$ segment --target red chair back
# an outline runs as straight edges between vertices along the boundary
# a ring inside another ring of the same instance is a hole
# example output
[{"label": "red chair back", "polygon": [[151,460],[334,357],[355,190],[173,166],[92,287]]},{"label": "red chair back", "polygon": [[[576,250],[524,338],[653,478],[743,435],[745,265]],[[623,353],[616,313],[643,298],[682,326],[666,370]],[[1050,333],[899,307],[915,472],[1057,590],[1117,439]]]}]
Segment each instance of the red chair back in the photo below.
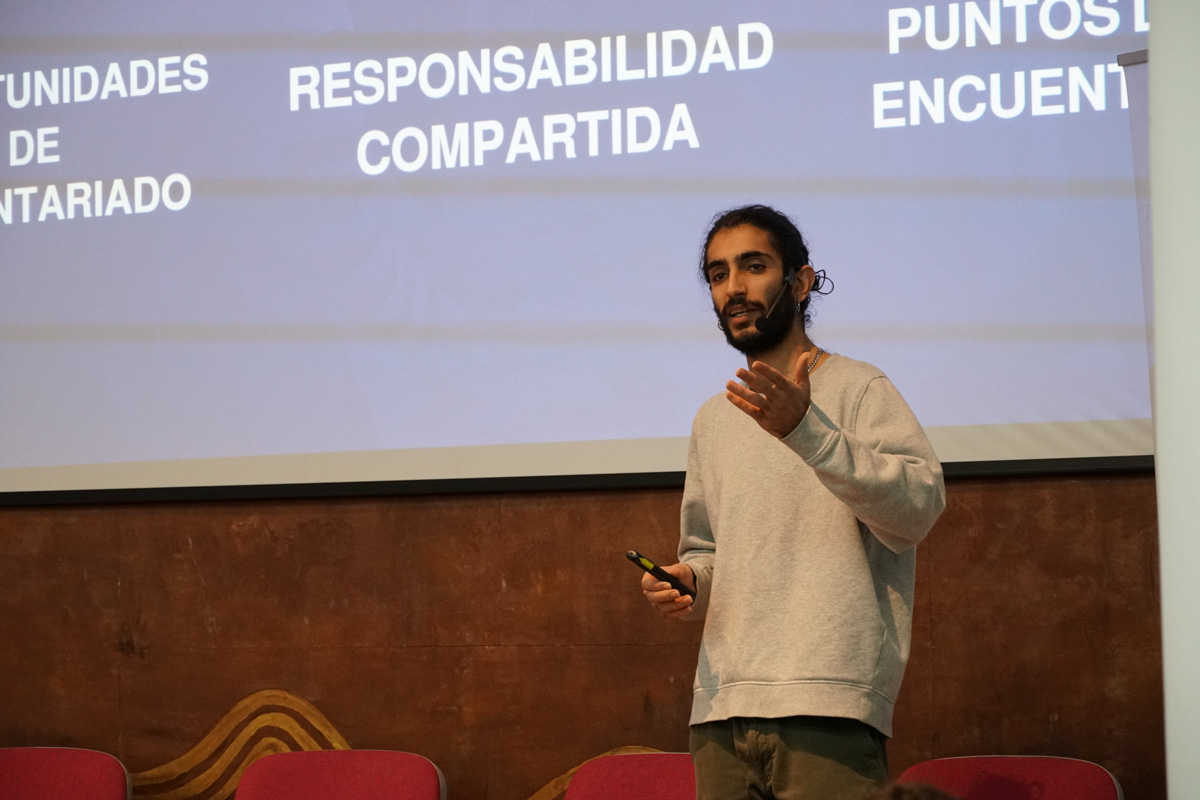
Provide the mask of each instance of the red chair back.
[{"label": "red chair back", "polygon": [[573,775],[566,791],[564,800],[694,800],[696,794],[694,769],[690,755],[686,753],[636,753],[600,757],[584,763]]},{"label": "red chair back", "polygon": [[916,764],[904,771],[897,781],[903,783],[925,783],[966,800],[1122,800],[1123,794],[1114,776],[1101,766],[1092,762],[1077,759],[1042,756],[971,756],[967,757],[937,759]]},{"label": "red chair back", "polygon": [[253,762],[242,775],[235,794],[236,800],[445,800],[445,783],[441,772],[431,760],[412,753],[376,750],[320,750],[267,755]]},{"label": "red chair back", "polygon": [[106,753],[86,749],[51,747],[19,747],[15,748],[0,748],[0,797],[4,800],[129,800],[131,789],[127,771],[118,759]]}]

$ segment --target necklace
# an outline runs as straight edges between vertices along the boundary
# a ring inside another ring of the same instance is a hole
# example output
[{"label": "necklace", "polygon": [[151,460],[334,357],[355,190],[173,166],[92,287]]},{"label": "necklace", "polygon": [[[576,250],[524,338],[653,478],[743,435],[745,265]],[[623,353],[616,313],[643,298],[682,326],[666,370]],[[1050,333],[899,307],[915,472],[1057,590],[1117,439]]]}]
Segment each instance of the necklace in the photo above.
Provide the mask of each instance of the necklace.
[{"label": "necklace", "polygon": [[819,360],[824,353],[824,351],[822,348],[818,348],[814,358],[808,366],[806,372],[807,373],[811,373],[817,364]]}]

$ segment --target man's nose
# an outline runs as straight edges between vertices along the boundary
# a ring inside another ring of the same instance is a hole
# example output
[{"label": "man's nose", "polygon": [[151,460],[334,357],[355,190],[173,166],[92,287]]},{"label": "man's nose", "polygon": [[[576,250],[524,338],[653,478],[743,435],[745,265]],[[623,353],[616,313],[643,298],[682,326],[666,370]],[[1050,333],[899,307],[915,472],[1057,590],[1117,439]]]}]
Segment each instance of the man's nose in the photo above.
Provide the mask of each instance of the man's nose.
[{"label": "man's nose", "polygon": [[734,296],[740,296],[746,294],[746,286],[742,276],[739,270],[731,270],[727,282],[727,290],[729,295]]}]

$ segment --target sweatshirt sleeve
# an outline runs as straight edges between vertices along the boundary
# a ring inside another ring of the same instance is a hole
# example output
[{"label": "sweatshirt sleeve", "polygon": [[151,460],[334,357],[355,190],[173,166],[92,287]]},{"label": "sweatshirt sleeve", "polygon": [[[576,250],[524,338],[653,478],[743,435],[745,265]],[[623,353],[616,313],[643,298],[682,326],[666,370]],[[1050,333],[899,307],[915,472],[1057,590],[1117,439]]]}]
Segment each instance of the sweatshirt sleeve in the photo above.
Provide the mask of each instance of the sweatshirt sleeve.
[{"label": "sweatshirt sleeve", "polygon": [[917,544],[927,534],[945,507],[945,490],[941,466],[914,415],[890,381],[882,376],[870,380],[859,401],[852,431],[839,426],[814,402],[798,426],[781,440],[812,467],[821,483],[836,497],[853,509],[856,515],[887,548],[898,553]]},{"label": "sweatshirt sleeve", "polygon": [[681,619],[692,621],[702,620],[706,614],[715,556],[716,545],[706,501],[696,435],[694,429],[689,445],[688,462],[681,511],[681,533],[678,551],[679,560],[691,568],[695,577],[697,593],[693,605],[693,612]]}]

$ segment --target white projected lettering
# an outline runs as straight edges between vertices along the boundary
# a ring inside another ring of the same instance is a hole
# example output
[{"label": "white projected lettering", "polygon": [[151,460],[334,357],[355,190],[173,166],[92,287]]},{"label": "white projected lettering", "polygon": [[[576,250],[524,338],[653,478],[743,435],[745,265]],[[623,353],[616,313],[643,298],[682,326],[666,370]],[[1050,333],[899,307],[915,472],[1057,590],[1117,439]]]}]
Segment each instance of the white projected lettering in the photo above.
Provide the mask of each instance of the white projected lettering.
[{"label": "white projected lettering", "polygon": [[51,138],[58,134],[60,128],[56,127],[39,128],[34,132],[23,130],[12,130],[9,134],[9,166],[22,166],[29,163],[36,157],[37,163],[56,163],[59,159],[59,154],[49,152],[57,148],[58,143],[56,138]]},{"label": "white projected lettering", "polygon": [[[1065,40],[1082,31],[1092,36],[1107,36],[1117,32],[1123,21],[1116,0],[1005,0],[986,0],[982,2],[970,1],[962,3],[893,8],[888,11],[888,31],[889,53],[898,55],[902,48],[920,47],[919,42],[934,50],[947,50],[957,47],[975,47],[985,42],[990,45],[1028,42],[1031,29],[1037,29],[1050,40]],[[1128,25],[1138,32],[1149,30],[1144,0],[1138,0],[1129,7]]]},{"label": "white projected lettering", "polygon": [[[6,84],[3,95],[10,110],[19,111],[49,106],[63,107],[74,104],[190,92],[199,92],[209,85],[208,58],[199,52],[183,56],[177,55],[115,61],[100,69],[92,64],[0,74],[0,82]],[[37,186],[5,187],[0,198],[0,224],[58,221],[111,217],[115,214],[146,214],[160,208],[177,211],[187,208],[192,194],[191,183],[185,174],[175,172],[160,180],[152,176],[134,177],[127,188],[125,179],[75,181]],[[62,155],[58,151],[64,133],[59,126],[43,126],[33,130],[14,128],[8,131],[7,166],[17,168],[59,163]]]},{"label": "white projected lettering", "polygon": [[[313,111],[410,99],[402,90],[416,90],[426,99],[437,100],[451,95],[490,94],[492,87],[505,92],[627,81],[709,74],[715,67],[727,72],[762,69],[772,60],[775,42],[770,27],[760,21],[738,24],[733,47],[723,26],[714,26],[701,36],[682,29],[645,33],[642,62],[633,64],[627,35],[565,40],[557,49],[546,42],[539,43],[531,56],[516,44],[455,54],[435,52],[420,57],[406,56],[290,67],[287,104],[290,111]],[[601,154],[622,155],[671,150],[678,144],[697,150],[701,144],[687,104],[676,102],[668,114],[646,106],[547,114],[539,122],[523,115],[507,123],[495,119],[401,127],[392,134],[376,128],[362,133],[354,155],[361,173],[370,176],[384,175],[391,168],[407,174],[423,170],[486,165],[486,153],[506,147],[505,165],[576,158],[580,151],[593,158]]]},{"label": "white projected lettering", "polygon": [[942,125],[948,118],[969,123],[989,114],[999,119],[1011,119],[1026,114],[1037,116],[1087,110],[1104,111],[1109,107],[1128,108],[1128,99],[1123,70],[1115,62],[1088,67],[1050,68],[1006,74],[992,73],[985,78],[975,75],[961,75],[948,85],[945,78],[874,84],[875,128],[921,125],[923,121]]},{"label": "white projected lettering", "polygon": [[[949,120],[971,123],[986,117],[1003,119],[1128,108],[1127,88],[1123,69],[1115,61],[1099,64],[1055,66],[1049,65],[1028,70],[876,82],[873,86],[873,122],[876,129],[945,123]],[[1044,42],[1061,42],[1076,36],[1106,37],[1117,33],[1123,26],[1136,32],[1148,31],[1145,0],[1123,0],[1125,15],[1115,0],[972,0],[962,3],[891,8],[887,13],[888,53],[894,55],[926,49],[945,52],[962,48],[1029,44],[1033,33],[1040,33]]]},{"label": "white projected lettering", "polygon": [[73,66],[0,74],[0,81],[5,84],[3,97],[8,107],[15,110],[46,105],[63,105],[116,98],[143,97],[154,93],[165,94],[187,91],[200,91],[208,85],[207,58],[202,54],[194,53],[187,56],[165,56],[154,59],[135,59],[125,63],[113,62],[100,69],[91,65]]},{"label": "white projected lettering", "polygon": [[715,26],[700,36],[705,43],[697,63],[697,36],[684,29],[645,33],[645,56],[635,65],[627,36],[567,40],[557,49],[544,42],[539,44],[530,59],[525,49],[514,45],[483,49],[474,54],[461,50],[454,56],[436,51],[420,58],[396,55],[382,62],[375,59],[317,65],[296,66],[289,69],[289,107],[291,111],[344,107],[357,103],[371,105],[385,99],[391,104],[403,99],[399,90],[413,87],[428,99],[439,99],[449,95],[488,94],[493,87],[503,91],[569,86],[683,76],[695,71],[704,75],[715,67],[728,71],[760,69],[770,62],[775,48],[771,29],[761,22],[738,24],[733,51],[723,26]]},{"label": "white projected lettering", "polygon": [[125,180],[119,178],[111,181],[70,182],[61,188],[55,184],[4,189],[0,199],[0,223],[7,225],[16,222],[43,222],[49,220],[67,220],[109,217],[115,214],[145,214],[161,208],[174,211],[185,209],[191,200],[192,189],[187,176],[175,172],[161,181],[152,176],[136,177],[127,185]]},{"label": "white projected lettering", "polygon": [[390,165],[403,172],[413,172],[427,167],[435,169],[484,165],[486,152],[501,149],[507,140],[508,147],[504,162],[553,160],[556,156],[573,160],[581,152],[592,158],[604,153],[617,155],[649,152],[658,149],[669,151],[678,143],[697,149],[700,145],[686,104],[679,103],[664,117],[655,108],[643,107],[545,115],[536,129],[529,117],[520,117],[509,128],[495,120],[432,126],[428,132],[416,127],[405,127],[391,137],[379,130],[368,131],[359,140],[357,154],[358,167],[367,175],[383,174]]}]

